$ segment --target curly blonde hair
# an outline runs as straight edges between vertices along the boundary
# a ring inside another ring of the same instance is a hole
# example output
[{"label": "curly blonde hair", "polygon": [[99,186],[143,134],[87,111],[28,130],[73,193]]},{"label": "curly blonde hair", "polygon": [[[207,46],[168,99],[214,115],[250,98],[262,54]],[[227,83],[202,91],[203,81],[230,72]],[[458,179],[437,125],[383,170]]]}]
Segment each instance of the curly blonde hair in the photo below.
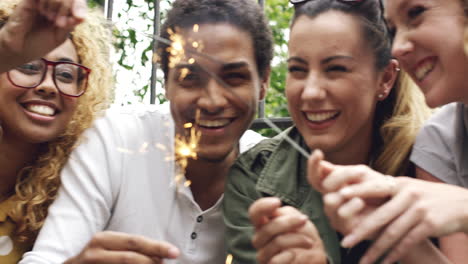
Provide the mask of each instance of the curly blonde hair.
[{"label": "curly blonde hair", "polygon": [[[84,23],[80,24],[70,35],[80,59],[80,63],[92,69],[85,94],[79,97],[77,107],[70,122],[63,133],[55,140],[41,144],[40,153],[34,163],[28,167],[22,169],[18,176],[15,188],[15,208],[9,213],[17,226],[15,238],[18,242],[33,242],[45,220],[49,206],[57,196],[57,192],[61,183],[59,175],[71,152],[77,144],[82,133],[91,126],[92,122],[108,108],[113,98],[113,77],[109,60],[109,48],[111,44],[111,33],[102,15],[102,11],[96,10],[90,10]],[[0,7],[0,21],[6,21],[19,0],[2,0]]]},{"label": "curly blonde hair", "polygon": [[375,153],[372,167],[382,173],[390,175],[407,175],[409,164],[409,155],[417,135],[420,129],[433,111],[426,105],[423,93],[405,72],[401,71],[396,83],[389,96],[385,101],[386,107],[382,105],[378,107],[376,115],[378,117],[374,131],[379,134],[374,137],[374,145]]}]

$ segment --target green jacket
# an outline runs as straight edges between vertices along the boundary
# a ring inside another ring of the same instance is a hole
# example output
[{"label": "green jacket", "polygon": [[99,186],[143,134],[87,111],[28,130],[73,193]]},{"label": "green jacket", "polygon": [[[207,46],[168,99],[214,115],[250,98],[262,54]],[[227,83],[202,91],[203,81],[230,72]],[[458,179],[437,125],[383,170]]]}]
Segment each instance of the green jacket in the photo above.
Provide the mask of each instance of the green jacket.
[{"label": "green jacket", "polygon": [[309,217],[318,229],[330,260],[335,264],[340,264],[340,246],[337,233],[330,225],[323,209],[321,194],[311,188],[306,179],[306,166],[307,160],[284,139],[284,134],[288,135],[303,148],[307,149],[306,145],[296,128],[290,128],[279,135],[271,139],[264,140],[248,151],[241,155],[231,169],[226,187],[223,207],[226,226],[226,242],[228,253],[233,255],[234,263],[243,264],[256,263],[256,251],[250,242],[253,235],[253,228],[248,216],[248,208],[256,200],[263,197],[275,196],[281,199],[285,205],[289,205],[297,208]]}]

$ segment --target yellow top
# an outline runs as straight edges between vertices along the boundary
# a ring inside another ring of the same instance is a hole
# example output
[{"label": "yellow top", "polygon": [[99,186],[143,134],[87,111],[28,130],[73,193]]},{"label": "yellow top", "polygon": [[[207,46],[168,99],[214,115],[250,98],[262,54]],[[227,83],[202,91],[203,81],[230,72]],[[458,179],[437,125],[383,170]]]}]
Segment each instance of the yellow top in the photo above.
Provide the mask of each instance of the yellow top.
[{"label": "yellow top", "polygon": [[14,205],[14,197],[12,197],[0,203],[0,263],[5,264],[14,264],[18,263],[24,253],[32,249],[32,243],[19,243],[13,240],[13,236],[16,226],[15,222],[10,218],[9,213]]}]

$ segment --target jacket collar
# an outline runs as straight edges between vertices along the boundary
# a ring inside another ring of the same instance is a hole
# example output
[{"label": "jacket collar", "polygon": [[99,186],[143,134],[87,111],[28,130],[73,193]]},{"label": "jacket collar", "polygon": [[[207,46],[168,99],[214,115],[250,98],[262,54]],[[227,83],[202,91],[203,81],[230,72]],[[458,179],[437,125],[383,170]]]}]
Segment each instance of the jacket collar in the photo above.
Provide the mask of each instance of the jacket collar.
[{"label": "jacket collar", "polygon": [[257,183],[257,187],[258,191],[277,197],[292,206],[297,207],[301,206],[307,193],[311,191],[311,187],[308,183],[306,177],[306,166],[307,162],[306,158],[289,143],[284,137],[288,136],[301,147],[307,151],[309,150],[297,129],[293,127],[286,130],[274,138],[278,143],[274,145],[271,154],[266,163],[264,168],[261,173]]}]

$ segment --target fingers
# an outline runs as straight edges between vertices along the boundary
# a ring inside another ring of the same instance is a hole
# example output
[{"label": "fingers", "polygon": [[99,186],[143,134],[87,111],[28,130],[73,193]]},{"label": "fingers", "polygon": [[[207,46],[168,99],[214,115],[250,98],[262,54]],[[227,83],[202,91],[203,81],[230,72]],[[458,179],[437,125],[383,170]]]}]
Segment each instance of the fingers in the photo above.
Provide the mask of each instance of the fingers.
[{"label": "fingers", "polygon": [[128,251],[142,254],[149,257],[166,258],[176,258],[180,253],[178,249],[174,246],[166,242],[152,240],[141,236],[132,235],[128,234],[113,232],[102,232],[94,236],[94,237],[88,245],[89,247],[94,248],[101,248],[112,251]]},{"label": "fingers", "polygon": [[71,15],[71,4],[73,4],[69,1],[63,1],[63,4],[60,6],[58,6],[57,14],[56,16],[55,23],[57,27],[62,28],[66,26],[67,24],[67,17],[70,13]]},{"label": "fingers", "polygon": [[409,210],[399,217],[385,228],[385,229],[379,236],[371,246],[366,253],[361,262],[363,264],[373,263],[388,250],[390,249],[407,234],[410,229],[415,226],[417,222],[419,222],[420,215],[417,210]]},{"label": "fingers", "polygon": [[393,263],[399,260],[415,246],[422,241],[430,236],[432,231],[429,226],[423,223],[421,224],[416,224],[412,230],[408,232],[398,244],[391,250],[389,254],[385,259],[384,263]]},{"label": "fingers", "polygon": [[253,246],[258,249],[263,247],[278,236],[289,232],[293,232],[301,227],[306,223],[308,219],[305,215],[301,214],[297,214],[293,215],[285,215],[279,216],[272,220],[257,231],[253,237],[252,242]]},{"label": "fingers", "polygon": [[343,247],[352,247],[361,241],[366,239],[370,237],[385,226],[389,224],[394,219],[399,216],[405,211],[409,208],[412,203],[412,199],[411,195],[401,194],[403,195],[398,195],[386,203],[381,206],[372,213],[362,221],[359,225],[355,227],[351,234],[350,234],[343,239],[342,244]]},{"label": "fingers", "polygon": [[[271,264],[280,264],[293,263],[293,262],[295,258],[295,254],[293,250],[286,250],[288,251],[284,251],[274,256],[271,259],[268,263]],[[260,261],[259,263],[261,263]]]},{"label": "fingers", "polygon": [[385,198],[393,196],[398,189],[397,184],[397,179],[391,176],[385,176],[369,180],[356,184],[345,187],[338,191],[342,196],[348,199],[352,197],[369,198]]},{"label": "fingers", "polygon": [[341,188],[347,185],[362,182],[365,178],[371,171],[367,166],[361,165],[355,166],[342,166],[338,167],[332,172],[328,176],[322,183],[323,188],[330,192],[337,191]]},{"label": "fingers", "polygon": [[[257,253],[257,259],[259,263],[271,263],[270,260],[273,260],[276,255],[289,250],[287,249],[300,248],[308,249],[313,247],[314,243],[312,239],[300,233],[286,233],[278,236],[264,247],[259,249]],[[287,257],[285,256],[279,258],[282,259]],[[289,263],[287,262],[276,262],[279,263]]]},{"label": "fingers", "polygon": [[355,197],[340,207],[337,212],[339,216],[345,219],[348,219],[352,217],[362,210],[365,206],[364,202],[361,198]]},{"label": "fingers", "polygon": [[121,264],[130,263],[153,264],[162,264],[163,262],[162,258],[144,256],[135,252],[127,251],[109,251],[101,248],[97,249],[88,249],[85,253],[71,259],[65,262],[65,264]]},{"label": "fingers", "polygon": [[57,27],[65,29],[70,29],[83,21],[86,15],[87,11],[87,5],[85,0],[38,0],[38,5],[37,7],[40,14],[45,17],[50,21],[54,23]]},{"label": "fingers", "polygon": [[85,17],[87,12],[87,7],[86,0],[74,0],[73,2],[72,9],[72,11],[71,9],[73,15],[77,20],[81,21],[86,18]]},{"label": "fingers", "polygon": [[351,200],[346,201],[340,194],[336,193],[330,193],[324,196],[324,209],[327,216],[330,221],[331,225],[338,231],[345,235],[351,232],[352,228],[357,222],[360,215],[362,211],[366,206],[363,200],[359,198],[354,198]]},{"label": "fingers", "polygon": [[310,184],[319,192],[324,193],[325,191],[322,186],[322,182],[333,169],[333,165],[323,160],[324,158],[323,152],[319,150],[315,150],[311,155],[308,160],[308,164],[307,177]]},{"label": "fingers", "polygon": [[266,198],[262,198],[256,201],[250,206],[249,211],[249,216],[252,223],[256,228],[259,228],[268,222],[270,218],[274,217],[274,213],[281,205],[281,200],[275,197],[268,197]]}]

